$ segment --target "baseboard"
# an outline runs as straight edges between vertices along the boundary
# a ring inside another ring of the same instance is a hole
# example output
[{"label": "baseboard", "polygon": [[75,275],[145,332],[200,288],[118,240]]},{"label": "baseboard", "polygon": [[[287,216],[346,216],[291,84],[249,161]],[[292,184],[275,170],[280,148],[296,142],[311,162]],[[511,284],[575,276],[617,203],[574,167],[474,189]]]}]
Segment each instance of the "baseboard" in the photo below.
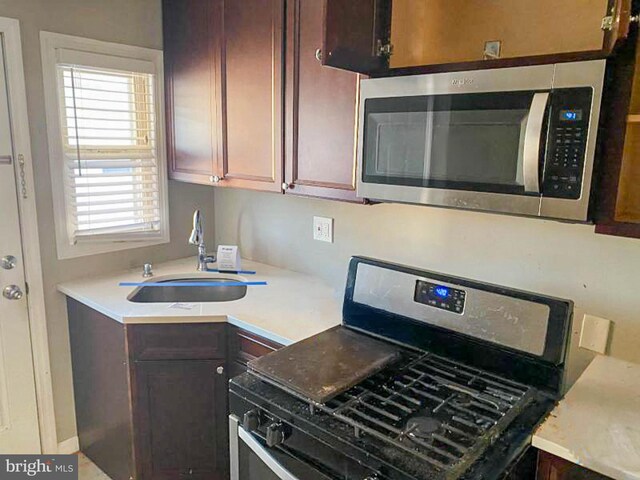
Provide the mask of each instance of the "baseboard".
[{"label": "baseboard", "polygon": [[58,454],[71,454],[79,452],[79,440],[77,436],[74,436],[63,441],[58,444]]}]

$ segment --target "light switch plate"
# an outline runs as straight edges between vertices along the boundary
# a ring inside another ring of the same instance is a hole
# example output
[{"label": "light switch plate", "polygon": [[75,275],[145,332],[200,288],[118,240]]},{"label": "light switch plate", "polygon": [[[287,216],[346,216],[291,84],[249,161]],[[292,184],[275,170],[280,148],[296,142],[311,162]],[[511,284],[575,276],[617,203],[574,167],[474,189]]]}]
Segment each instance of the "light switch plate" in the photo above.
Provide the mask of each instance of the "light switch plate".
[{"label": "light switch plate", "polygon": [[599,353],[605,354],[607,349],[611,325],[611,321],[606,319],[591,315],[585,314],[583,318],[582,327],[579,344],[580,347]]},{"label": "light switch plate", "polygon": [[322,241],[324,242],[333,243],[333,220],[332,218],[313,216],[313,236],[314,240]]}]

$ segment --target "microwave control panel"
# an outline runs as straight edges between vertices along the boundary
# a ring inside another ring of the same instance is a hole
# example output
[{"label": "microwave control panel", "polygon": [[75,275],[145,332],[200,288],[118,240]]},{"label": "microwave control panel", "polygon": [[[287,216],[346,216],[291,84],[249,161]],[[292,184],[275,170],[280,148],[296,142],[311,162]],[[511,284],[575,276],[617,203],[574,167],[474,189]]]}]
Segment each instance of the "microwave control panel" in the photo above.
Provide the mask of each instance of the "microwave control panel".
[{"label": "microwave control panel", "polygon": [[542,187],[543,195],[548,197],[574,199],[580,198],[586,153],[586,147],[592,97],[592,88],[576,88],[552,90],[550,106],[547,141],[547,150]]},{"label": "microwave control panel", "polygon": [[414,297],[414,301],[436,308],[459,314],[462,314],[464,310],[466,297],[466,292],[463,290],[441,285],[426,281],[418,280],[416,285]]}]

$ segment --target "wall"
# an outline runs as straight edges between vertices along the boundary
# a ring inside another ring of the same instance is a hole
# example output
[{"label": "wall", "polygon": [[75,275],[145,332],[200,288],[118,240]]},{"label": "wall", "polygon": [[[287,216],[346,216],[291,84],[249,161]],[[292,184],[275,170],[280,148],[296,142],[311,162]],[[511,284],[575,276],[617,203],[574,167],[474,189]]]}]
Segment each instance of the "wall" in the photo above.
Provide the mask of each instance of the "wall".
[{"label": "wall", "polygon": [[[210,188],[170,182],[171,244],[62,261],[58,261],[56,253],[45,115],[39,34],[41,30],[87,37],[95,39],[158,49],[162,49],[161,0],[0,0],[0,16],[15,18],[21,21],[21,27],[28,105],[37,197],[37,203],[50,349],[58,439],[62,441],[76,434],[67,320],[64,297],[56,292],[56,284],[79,277],[139,266],[148,261],[156,262],[193,255],[195,250],[185,242],[191,226],[191,213],[195,208],[213,204],[213,192]],[[209,211],[206,236],[213,238],[213,217]]]},{"label": "wall", "polygon": [[[217,189],[215,195],[217,244],[239,243],[243,257],[320,276],[339,290],[343,290],[348,261],[351,255],[365,255],[573,300],[575,304],[574,332],[579,331],[582,315],[586,312],[616,321],[610,354],[640,363],[640,240],[636,240],[596,235],[592,226],[426,207],[388,204],[367,206],[246,191]],[[334,217],[335,242],[331,244],[312,241],[312,219],[314,215]],[[574,378],[591,358],[590,354],[576,348],[578,340],[574,338],[570,361],[570,378]]]}]

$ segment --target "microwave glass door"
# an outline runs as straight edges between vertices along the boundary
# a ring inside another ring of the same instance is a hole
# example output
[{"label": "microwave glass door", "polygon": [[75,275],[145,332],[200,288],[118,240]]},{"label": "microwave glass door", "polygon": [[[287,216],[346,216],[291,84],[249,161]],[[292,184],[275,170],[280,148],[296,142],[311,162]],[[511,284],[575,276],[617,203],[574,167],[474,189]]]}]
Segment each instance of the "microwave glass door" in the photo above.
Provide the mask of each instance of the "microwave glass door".
[{"label": "microwave glass door", "polygon": [[[524,92],[461,94],[381,98],[373,98],[365,100],[362,182],[369,183],[506,193],[525,194],[525,143],[528,119],[536,92]],[[536,143],[541,146],[543,138],[536,138]]]}]

